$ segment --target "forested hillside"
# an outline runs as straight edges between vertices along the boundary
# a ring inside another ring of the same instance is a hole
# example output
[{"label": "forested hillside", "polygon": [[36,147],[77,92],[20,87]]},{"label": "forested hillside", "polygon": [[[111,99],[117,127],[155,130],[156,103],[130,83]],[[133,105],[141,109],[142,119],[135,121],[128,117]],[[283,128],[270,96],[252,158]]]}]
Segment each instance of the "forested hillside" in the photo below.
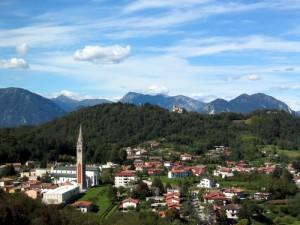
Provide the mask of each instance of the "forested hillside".
[{"label": "forested hillside", "polygon": [[166,143],[170,143],[188,150],[196,154],[200,154],[215,145],[227,145],[233,148],[235,158],[260,157],[256,146],[267,144],[274,144],[286,149],[300,149],[300,118],[284,112],[264,111],[245,115],[228,113],[210,116],[196,113],[185,113],[181,114],[171,113],[164,109],[150,105],[145,105],[140,107],[126,104],[116,103],[118,104],[105,104],[79,110],[59,119],[37,127],[24,127],[0,130],[0,158],[1,162],[25,161],[29,159],[43,160],[41,159],[55,160],[61,155],[75,155],[75,147],[79,124],[82,124],[88,160],[92,162],[103,162],[110,159],[112,150],[125,146],[133,146],[149,140],[164,138]]}]

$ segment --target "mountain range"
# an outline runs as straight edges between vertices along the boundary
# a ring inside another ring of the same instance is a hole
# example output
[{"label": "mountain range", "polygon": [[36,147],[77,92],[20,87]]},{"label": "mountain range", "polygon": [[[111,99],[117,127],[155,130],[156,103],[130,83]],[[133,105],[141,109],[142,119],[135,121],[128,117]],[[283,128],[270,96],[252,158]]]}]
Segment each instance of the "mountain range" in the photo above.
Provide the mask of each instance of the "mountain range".
[{"label": "mountain range", "polygon": [[[92,99],[76,100],[63,95],[49,99],[24,89],[18,88],[4,88],[0,90],[0,127],[13,127],[23,125],[35,125],[47,122],[54,119],[65,115],[70,112],[77,110],[81,108],[93,106],[101,104],[109,104],[114,102],[104,99]],[[144,94],[133,92],[128,92],[119,102],[124,103],[138,105],[150,104],[157,105],[170,111],[171,111],[174,105],[184,108],[187,111],[193,111],[208,114],[216,114],[225,112],[248,113],[258,110],[263,110],[267,109],[274,110],[282,110],[292,114],[299,114],[298,112],[294,112],[287,104],[265,94],[260,93],[251,95],[243,94],[229,101],[223,99],[219,99],[206,103],[183,95],[173,96],[161,95],[163,94],[153,95]]]},{"label": "mountain range", "polygon": [[73,99],[69,97],[62,95],[60,95],[60,96],[50,99],[64,110],[64,111],[69,112],[74,111],[81,108],[88,107],[100,104],[111,103],[112,103],[111,101],[104,99],[89,99],[79,100]]},{"label": "mountain range", "polygon": [[245,113],[249,113],[258,110],[271,109],[278,110],[282,110],[290,113],[294,113],[287,104],[265,94],[260,93],[251,95],[243,94],[229,101],[222,99],[217,99],[211,102],[207,103],[184,96],[181,95],[172,97],[164,95],[148,95],[132,92],[128,92],[120,101],[123,103],[129,103],[137,105],[142,105],[148,103],[160,106],[169,110],[171,110],[174,105],[181,107],[188,111],[194,111],[202,113],[211,114],[216,114],[226,112]]}]

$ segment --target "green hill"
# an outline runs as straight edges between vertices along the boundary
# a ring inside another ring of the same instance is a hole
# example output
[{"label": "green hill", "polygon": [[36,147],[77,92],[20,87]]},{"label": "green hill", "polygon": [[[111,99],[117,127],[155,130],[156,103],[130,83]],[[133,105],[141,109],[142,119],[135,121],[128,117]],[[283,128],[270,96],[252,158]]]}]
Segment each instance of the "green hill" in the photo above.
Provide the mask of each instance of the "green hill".
[{"label": "green hill", "polygon": [[235,158],[257,157],[257,145],[270,144],[277,145],[285,149],[300,149],[300,118],[284,112],[274,111],[267,111],[257,112],[247,115],[229,113],[209,116],[196,113],[185,113],[181,114],[171,113],[164,109],[152,105],[136,106],[125,104],[117,103],[100,105],[79,110],[49,123],[35,127],[24,127],[0,130],[0,158],[1,162],[25,161],[29,159],[35,159],[40,160],[44,159],[55,160],[60,155],[75,155],[75,147],[79,124],[82,123],[88,161],[94,162],[110,160],[112,149],[118,149],[123,146],[132,146],[152,139],[165,138],[166,142],[182,147],[188,146],[190,151],[196,154],[200,154],[215,145],[227,145],[233,147]]}]

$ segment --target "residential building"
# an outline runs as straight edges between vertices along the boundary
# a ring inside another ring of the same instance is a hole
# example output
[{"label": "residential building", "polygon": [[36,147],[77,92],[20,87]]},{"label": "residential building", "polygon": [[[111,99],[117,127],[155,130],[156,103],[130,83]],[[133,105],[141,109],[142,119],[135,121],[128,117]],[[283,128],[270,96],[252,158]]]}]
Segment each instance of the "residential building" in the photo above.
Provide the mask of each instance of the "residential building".
[{"label": "residential building", "polygon": [[205,193],[203,196],[204,202],[207,203],[213,203],[217,201],[219,201],[226,202],[226,198],[224,194],[222,192],[218,191],[210,191],[212,192]]},{"label": "residential building", "polygon": [[237,204],[229,204],[224,207],[225,209],[227,218],[233,220],[237,220],[238,218],[239,213],[241,209],[241,205]]},{"label": "residential building", "polygon": [[217,168],[215,171],[214,169],[213,175],[216,176],[223,178],[223,179],[227,177],[231,177],[235,175],[234,174],[231,168],[224,167],[221,167]]},{"label": "residential building", "polygon": [[80,212],[84,213],[91,212],[93,208],[93,203],[90,201],[77,201],[75,202],[71,205],[80,211]]},{"label": "residential building", "polygon": [[196,186],[200,188],[205,188],[209,189],[217,187],[219,187],[219,184],[214,181],[213,179],[209,178],[205,178],[201,179],[199,184]]},{"label": "residential building", "polygon": [[192,173],[190,168],[189,167],[179,166],[174,166],[168,173],[168,178],[179,178],[191,176]]},{"label": "residential building", "polygon": [[127,171],[122,171],[116,174],[115,177],[115,187],[127,187],[133,182],[137,181],[137,179],[136,172],[131,170],[125,170]]},{"label": "residential building", "polygon": [[245,197],[245,193],[243,189],[239,188],[227,188],[229,189],[225,189],[224,188],[223,193],[227,199],[232,199],[234,196],[240,199],[243,199]]},{"label": "residential building", "polygon": [[123,211],[124,213],[124,211],[128,211],[128,209],[133,209],[137,208],[137,207],[139,204],[139,199],[130,198],[126,198],[128,199],[123,200],[120,206],[119,205],[119,209]]}]

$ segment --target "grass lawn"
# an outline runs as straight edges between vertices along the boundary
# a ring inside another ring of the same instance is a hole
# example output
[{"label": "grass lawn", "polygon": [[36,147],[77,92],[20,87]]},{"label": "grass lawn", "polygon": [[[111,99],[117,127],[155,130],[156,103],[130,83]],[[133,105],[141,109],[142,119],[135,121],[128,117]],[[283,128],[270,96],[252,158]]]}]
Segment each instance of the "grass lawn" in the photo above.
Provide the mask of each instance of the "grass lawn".
[{"label": "grass lawn", "polygon": [[195,176],[183,178],[169,178],[166,176],[161,176],[159,177],[164,185],[167,183],[168,183],[173,187],[177,187],[179,186],[179,182],[188,181],[192,184],[193,183],[199,183],[200,179],[199,177],[193,177]]},{"label": "grass lawn", "polygon": [[99,187],[94,187],[90,189],[86,192],[84,196],[79,199],[80,200],[92,201],[98,208],[99,210],[97,213],[100,218],[105,218],[110,212],[114,207],[114,206],[108,198],[107,195],[107,186],[97,186]]},{"label": "grass lawn", "polygon": [[289,158],[293,159],[299,157],[300,157],[300,151],[292,150],[278,150],[278,153],[285,155]]}]

